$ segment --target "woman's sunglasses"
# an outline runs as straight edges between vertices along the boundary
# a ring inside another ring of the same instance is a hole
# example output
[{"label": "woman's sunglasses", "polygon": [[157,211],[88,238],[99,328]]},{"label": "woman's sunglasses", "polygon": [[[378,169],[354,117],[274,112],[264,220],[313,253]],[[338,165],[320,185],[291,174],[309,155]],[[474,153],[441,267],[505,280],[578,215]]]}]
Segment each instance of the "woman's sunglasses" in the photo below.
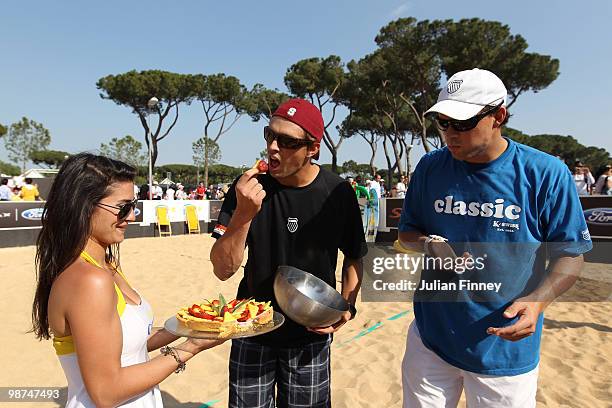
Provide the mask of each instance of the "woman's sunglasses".
[{"label": "woman's sunglasses", "polygon": [[138,202],[138,199],[134,199],[134,200],[126,203],[120,206],[115,206],[107,204],[102,203],[98,203],[98,205],[111,208],[118,209],[119,211],[117,215],[118,220],[121,221],[125,220],[129,215],[136,207]]},{"label": "woman's sunglasses", "polygon": [[297,149],[304,146],[307,146],[313,143],[313,141],[295,138],[275,132],[268,127],[267,125],[264,129],[264,138],[269,145],[275,140],[280,148],[293,149]]},{"label": "woman's sunglasses", "polygon": [[450,127],[459,132],[463,132],[468,131],[474,129],[483,118],[487,116],[496,112],[503,104],[498,104],[500,105],[495,106],[490,109],[476,115],[471,118],[464,120],[442,119],[437,116],[433,117],[437,127],[442,131],[446,131]]}]

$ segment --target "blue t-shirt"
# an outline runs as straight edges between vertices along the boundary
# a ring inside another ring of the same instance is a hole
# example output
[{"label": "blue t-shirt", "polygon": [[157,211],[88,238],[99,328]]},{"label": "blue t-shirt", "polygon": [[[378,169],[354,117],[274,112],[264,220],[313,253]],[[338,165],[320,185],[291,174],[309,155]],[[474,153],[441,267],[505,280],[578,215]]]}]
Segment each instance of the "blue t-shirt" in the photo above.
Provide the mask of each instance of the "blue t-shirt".
[{"label": "blue t-shirt", "polygon": [[[498,292],[488,291],[456,290],[453,301],[427,301],[416,292],[414,307],[417,326],[424,344],[448,363],[471,372],[493,375],[518,375],[532,370],[538,365],[543,316],[539,316],[536,333],[515,343],[486,333],[487,328],[511,325],[517,320],[503,317],[504,310],[517,298],[526,295],[538,286],[545,272],[546,254],[552,259],[562,256],[574,256],[590,251],[592,245],[573,179],[566,165],[559,159],[506,138],[508,146],[504,153],[494,161],[484,164],[472,164],[454,159],[446,147],[429,153],[419,161],[409,184],[399,225],[399,231],[415,231],[447,237],[459,256],[466,250],[475,257],[484,255],[484,269],[458,275],[448,272],[456,282],[460,279],[482,282],[500,282],[503,289]],[[425,269],[420,276],[422,280],[441,272]],[[544,253],[542,243],[553,243]]]}]

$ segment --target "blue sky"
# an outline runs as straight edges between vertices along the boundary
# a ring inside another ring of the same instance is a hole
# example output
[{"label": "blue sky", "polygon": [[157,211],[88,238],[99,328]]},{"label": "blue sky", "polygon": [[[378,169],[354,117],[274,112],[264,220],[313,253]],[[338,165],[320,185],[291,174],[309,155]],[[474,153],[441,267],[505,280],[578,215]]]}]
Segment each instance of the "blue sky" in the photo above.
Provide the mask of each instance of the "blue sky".
[{"label": "blue sky", "polygon": [[[526,38],[530,50],[560,59],[560,77],[542,92],[523,94],[513,107],[511,126],[530,134],[570,134],[584,144],[603,147],[612,153],[612,136],[608,122],[612,112],[612,81],[609,73],[612,66],[612,33],[608,30],[612,15],[612,2],[606,0],[562,1],[426,1],[374,0],[292,2],[288,1],[157,1],[53,2],[21,0],[3,4],[0,17],[0,123],[7,125],[25,116],[42,123],[52,132],[51,148],[73,152],[85,150],[94,151],[112,138],[131,134],[144,144],[143,131],[136,117],[129,109],[100,98],[94,83],[101,77],[131,70],[160,69],[184,73],[224,73],[236,76],[249,88],[256,83],[284,90],[283,77],[287,68],[300,59],[316,56],[339,55],[343,61],[360,58],[375,49],[374,37],[382,26],[399,17],[413,16],[419,19],[436,19],[477,17],[507,23],[513,32]],[[202,136],[202,109],[195,104],[181,107],[179,122],[169,137],[161,142],[158,164],[191,162],[191,142]],[[244,116],[220,141],[223,163],[234,165],[249,164],[264,147],[261,126]],[[351,159],[363,162],[369,161],[369,147],[359,139],[350,139],[341,146],[339,163]],[[323,147],[321,162],[330,162],[330,156]],[[0,142],[0,159],[7,160],[4,145]],[[419,149],[413,150],[413,163],[423,154]],[[384,161],[381,154],[377,161],[382,166]]]}]

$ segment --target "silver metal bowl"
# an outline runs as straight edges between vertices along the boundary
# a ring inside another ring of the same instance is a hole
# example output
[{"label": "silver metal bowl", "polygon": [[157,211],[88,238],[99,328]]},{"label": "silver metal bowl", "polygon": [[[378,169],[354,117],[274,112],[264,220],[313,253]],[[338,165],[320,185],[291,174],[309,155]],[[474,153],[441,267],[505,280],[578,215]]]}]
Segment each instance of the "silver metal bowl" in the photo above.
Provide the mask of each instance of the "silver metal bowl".
[{"label": "silver metal bowl", "polygon": [[291,266],[279,266],[277,272],[273,286],[276,299],[282,311],[292,320],[306,327],[327,327],[337,322],[344,313],[349,310],[349,306],[345,299],[332,287],[322,280],[307,272]]}]

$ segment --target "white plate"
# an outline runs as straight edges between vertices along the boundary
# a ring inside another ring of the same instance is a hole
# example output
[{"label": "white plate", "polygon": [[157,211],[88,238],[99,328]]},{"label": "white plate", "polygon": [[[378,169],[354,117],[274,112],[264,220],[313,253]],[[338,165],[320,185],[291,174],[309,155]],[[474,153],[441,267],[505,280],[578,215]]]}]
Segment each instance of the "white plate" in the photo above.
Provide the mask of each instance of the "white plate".
[{"label": "white plate", "polygon": [[177,336],[184,337],[215,340],[218,339],[225,339],[244,338],[257,336],[274,331],[280,327],[285,322],[285,318],[281,313],[274,311],[273,320],[265,325],[255,326],[251,329],[246,331],[239,331],[223,337],[218,332],[212,332],[198,331],[190,329],[181,324],[175,316],[172,317],[166,320],[164,324],[164,328],[171,333]]}]

